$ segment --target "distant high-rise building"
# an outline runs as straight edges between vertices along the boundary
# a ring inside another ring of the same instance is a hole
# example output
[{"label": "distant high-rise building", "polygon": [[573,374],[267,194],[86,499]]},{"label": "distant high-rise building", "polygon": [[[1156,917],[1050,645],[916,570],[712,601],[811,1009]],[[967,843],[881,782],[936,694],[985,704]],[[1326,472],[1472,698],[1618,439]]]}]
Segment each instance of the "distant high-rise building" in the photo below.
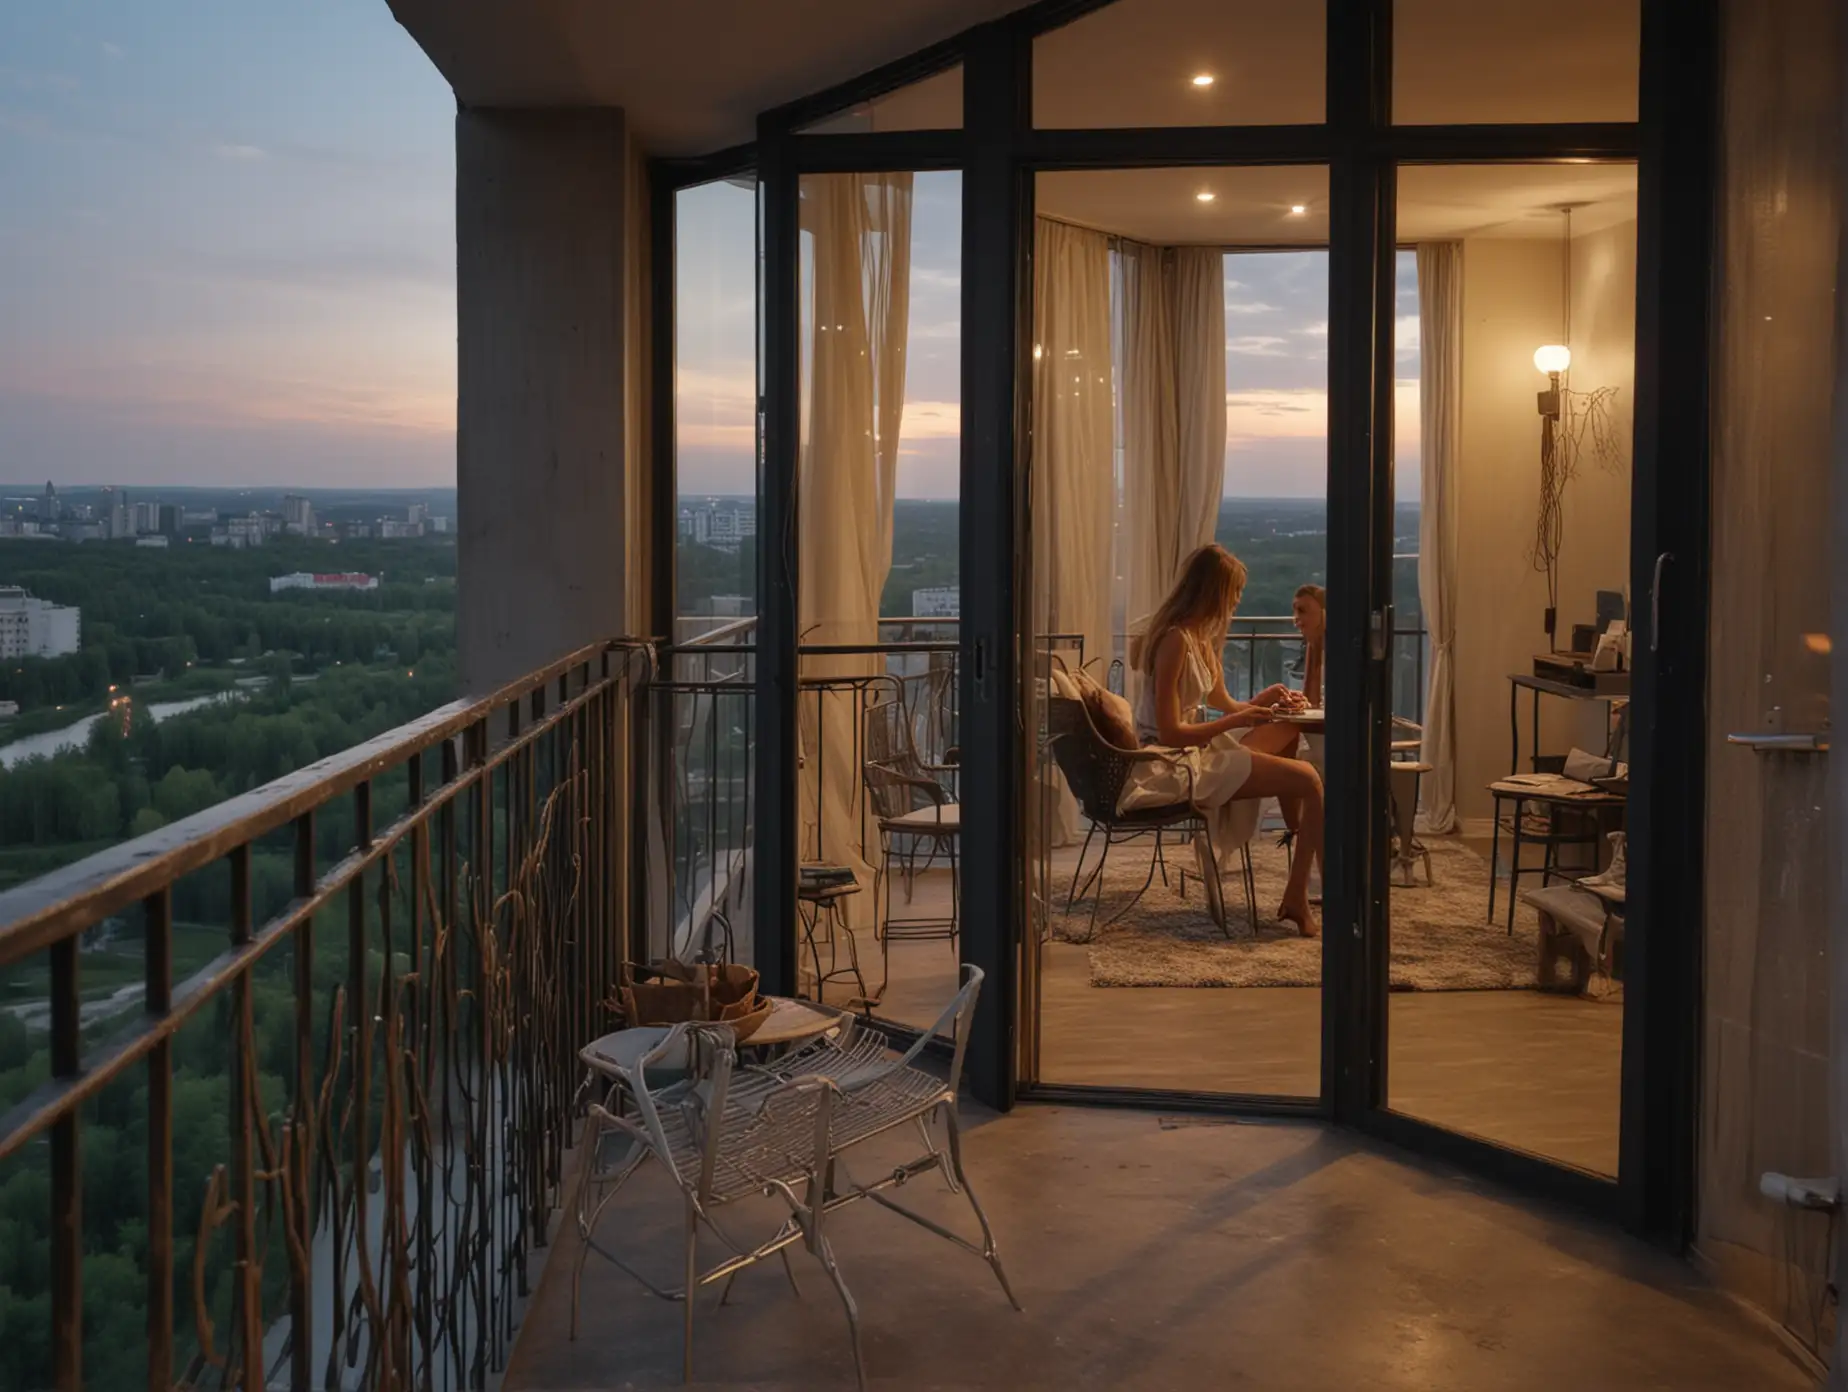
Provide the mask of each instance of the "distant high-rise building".
[{"label": "distant high-rise building", "polygon": [[46,524],[56,524],[61,518],[61,505],[54,485],[48,480],[38,506],[38,514],[40,522]]},{"label": "distant high-rise building", "polygon": [[102,489],[97,509],[105,538],[121,538],[131,535],[131,521],[127,494],[119,487],[109,486]]},{"label": "distant high-rise building", "polygon": [[297,495],[287,495],[283,498],[282,513],[283,529],[288,533],[306,536],[312,535],[315,527],[314,511],[309,498]]},{"label": "distant high-rise building", "polygon": [[177,505],[161,504],[158,508],[158,522],[157,529],[162,535],[175,536],[179,533],[182,523],[183,512]]},{"label": "distant high-rise building", "polygon": [[682,507],[678,514],[678,534],[682,540],[734,553],[740,549],[742,542],[756,535],[756,514],[753,506],[730,504],[722,505],[715,499],[700,506]]},{"label": "distant high-rise building", "polygon": [[428,517],[427,505],[422,503],[408,505],[407,512],[407,522],[411,527],[419,529],[419,535]]},{"label": "distant high-rise building", "polygon": [[132,509],[132,527],[135,535],[154,534],[160,531],[160,518],[161,506],[154,502],[142,502],[134,505]]},{"label": "distant high-rise building", "polygon": [[267,533],[262,516],[255,512],[242,517],[229,517],[222,528],[215,528],[211,538],[212,544],[228,546],[236,550],[261,545],[265,541]]}]

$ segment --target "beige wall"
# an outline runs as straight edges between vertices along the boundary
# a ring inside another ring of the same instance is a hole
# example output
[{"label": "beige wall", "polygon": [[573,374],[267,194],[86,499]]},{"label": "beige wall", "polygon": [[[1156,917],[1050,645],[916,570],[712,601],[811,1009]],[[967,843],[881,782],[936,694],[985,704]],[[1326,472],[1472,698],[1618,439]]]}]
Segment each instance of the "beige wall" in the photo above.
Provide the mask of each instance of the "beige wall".
[{"label": "beige wall", "polygon": [[[1492,811],[1485,785],[1509,771],[1509,673],[1531,671],[1533,655],[1545,648],[1546,578],[1531,564],[1538,502],[1540,421],[1534,394],[1547,384],[1531,363],[1534,348],[1565,337],[1561,242],[1557,240],[1478,238],[1464,241],[1457,635],[1458,807],[1465,824],[1484,824]],[[1609,468],[1586,458],[1564,495],[1565,528],[1560,565],[1559,637],[1568,643],[1571,623],[1593,621],[1597,589],[1623,589],[1627,578],[1635,289],[1635,222],[1631,219],[1572,240],[1572,386],[1581,392],[1614,385],[1621,457]],[[1605,740],[1598,708],[1543,701],[1542,752],[1562,753],[1572,744],[1601,750]],[[1522,699],[1522,748],[1527,749],[1528,702]]]}]

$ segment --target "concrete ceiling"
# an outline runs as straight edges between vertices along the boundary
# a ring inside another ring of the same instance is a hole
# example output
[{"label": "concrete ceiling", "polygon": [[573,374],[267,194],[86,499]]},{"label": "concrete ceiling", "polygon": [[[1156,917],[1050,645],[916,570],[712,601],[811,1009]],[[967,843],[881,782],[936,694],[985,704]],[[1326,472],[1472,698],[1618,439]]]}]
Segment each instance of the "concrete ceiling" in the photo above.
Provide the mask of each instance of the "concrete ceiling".
[{"label": "concrete ceiling", "polygon": [[632,127],[652,154],[702,154],[754,138],[757,113],[844,81],[1019,7],[1018,0],[649,0],[387,0],[395,16],[431,58],[464,105],[554,106],[596,105],[624,107]]},{"label": "concrete ceiling", "polygon": [[[1328,178],[1325,166],[1047,172],[1036,177],[1036,209],[1044,215],[1151,243],[1247,246],[1316,245],[1328,237]],[[1556,238],[1562,231],[1561,204],[1574,204],[1574,233],[1588,232],[1635,216],[1635,166],[1582,164],[1405,166],[1400,175],[1397,233],[1402,242],[1470,236]],[[1210,203],[1199,200],[1204,191],[1214,195]]]},{"label": "concrete ceiling", "polygon": [[[841,82],[1019,7],[1025,0],[387,0],[466,105],[600,105],[621,107],[652,154],[697,154],[750,140],[758,113]],[[1042,127],[1076,128],[1318,122],[1325,112],[1325,6],[1315,0],[1121,0],[1035,39],[1034,119]],[[1396,0],[1394,108],[1401,122],[1623,121],[1636,119],[1640,0]],[[938,76],[816,128],[838,130],[945,128],[960,123],[960,72]]]}]

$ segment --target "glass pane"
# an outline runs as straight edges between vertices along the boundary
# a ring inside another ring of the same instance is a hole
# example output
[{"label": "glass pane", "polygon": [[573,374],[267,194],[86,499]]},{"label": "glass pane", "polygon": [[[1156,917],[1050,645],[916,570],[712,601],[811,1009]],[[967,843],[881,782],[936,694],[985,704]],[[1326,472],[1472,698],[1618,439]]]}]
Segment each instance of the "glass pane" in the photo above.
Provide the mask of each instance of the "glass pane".
[{"label": "glass pane", "polygon": [[1321,0],[1121,0],[1034,39],[1033,120],[1041,128],[1145,127],[1321,123],[1325,118],[1325,7]]},{"label": "glass pane", "polygon": [[752,944],[748,851],[751,843],[757,517],[759,356],[758,291],[758,190],[753,178],[746,176],[681,190],[676,194],[675,412],[677,505],[675,640],[680,644],[668,681],[650,687],[658,729],[671,732],[671,758],[665,758],[653,796],[670,814],[651,881],[657,887],[649,912],[649,952],[655,956],[687,956],[707,950],[748,963]]},{"label": "glass pane", "polygon": [[[1327,173],[1320,167],[1104,171],[1039,175],[1036,202],[1032,493],[1035,674],[1024,693],[1036,742],[1029,873],[1035,922],[1038,1077],[1046,1082],[1300,1096],[1320,1093],[1321,945],[1278,914],[1283,902],[1312,922],[1319,914],[1319,720],[1275,721],[1252,706],[1292,691],[1307,708],[1322,705],[1319,647],[1326,575]],[[1236,557],[1245,579],[1234,609],[1205,616],[1214,634],[1172,678],[1154,660],[1165,640],[1151,629],[1198,548],[1213,541]],[[1123,740],[1172,746],[1230,715],[1243,721],[1152,778],[1123,773],[1107,749],[1098,711],[1068,685],[1082,673],[1125,701]],[[1180,730],[1166,729],[1162,683],[1174,684]],[[1206,817],[1189,814],[1187,780]]]},{"label": "glass pane", "polygon": [[956,990],[960,925],[957,694],[961,199],[959,172],[810,175],[802,180],[802,423],[799,506],[802,785],[800,971],[804,992],[842,1005],[869,1001],[875,1014],[927,1029]]},{"label": "glass pane", "polygon": [[[1624,800],[1591,782],[1624,755],[1625,660],[1636,251],[1635,170],[1630,165],[1410,167],[1399,173],[1399,228],[1416,249],[1400,253],[1399,386],[1397,587],[1418,593],[1416,631],[1401,598],[1393,773],[1389,1106],[1429,1121],[1605,1175],[1617,1170],[1622,1014],[1622,869],[1611,870]],[[1422,661],[1427,713],[1407,716],[1403,664]],[[1570,360],[1555,381],[1535,365],[1543,346]],[[1515,777],[1567,776],[1571,783],[1509,783]]]},{"label": "glass pane", "polygon": [[686,641],[755,613],[756,537],[756,184],[745,178],[682,189],[676,195],[675,413],[678,526],[677,565],[678,641]]},{"label": "glass pane", "polygon": [[958,65],[804,127],[799,134],[854,134],[889,131],[960,129],[963,122],[962,67]]},{"label": "glass pane", "polygon": [[1563,0],[1543,7],[1511,0],[1395,0],[1393,7],[1393,120],[1402,124],[1634,121],[1638,118],[1640,0]]}]

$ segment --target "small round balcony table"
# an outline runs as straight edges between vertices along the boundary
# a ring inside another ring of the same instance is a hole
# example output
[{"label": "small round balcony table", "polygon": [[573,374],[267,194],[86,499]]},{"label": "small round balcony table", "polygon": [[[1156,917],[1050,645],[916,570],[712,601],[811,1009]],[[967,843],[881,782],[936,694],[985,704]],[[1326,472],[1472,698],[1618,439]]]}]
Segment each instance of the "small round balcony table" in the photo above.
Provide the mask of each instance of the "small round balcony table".
[{"label": "small round balcony table", "polygon": [[[772,996],[770,1014],[754,1032],[737,1046],[741,1052],[779,1050],[806,1042],[840,1027],[843,1017],[839,1011],[794,998]],[[580,1050],[580,1058],[587,1068],[614,1083],[626,1085],[643,1058],[664,1040],[672,1026],[652,1025],[626,1028],[604,1035]],[[662,1060],[648,1071],[651,1091],[682,1081],[687,1077],[688,1062],[683,1058]]]}]

